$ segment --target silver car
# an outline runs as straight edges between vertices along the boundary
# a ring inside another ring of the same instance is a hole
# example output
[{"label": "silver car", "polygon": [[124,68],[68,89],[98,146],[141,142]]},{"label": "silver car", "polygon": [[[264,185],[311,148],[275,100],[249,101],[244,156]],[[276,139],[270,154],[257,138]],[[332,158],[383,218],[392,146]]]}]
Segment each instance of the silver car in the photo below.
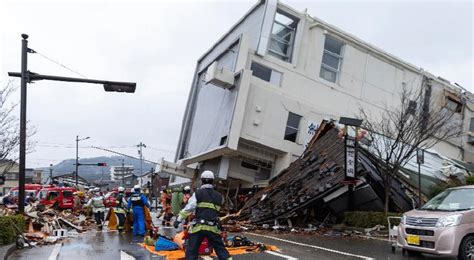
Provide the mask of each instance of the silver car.
[{"label": "silver car", "polygon": [[410,253],[426,253],[447,256],[456,256],[462,260],[469,260],[474,259],[474,186],[463,186],[446,190],[429,201],[421,208],[407,212],[403,215],[401,223],[398,228],[398,236],[397,245]]}]

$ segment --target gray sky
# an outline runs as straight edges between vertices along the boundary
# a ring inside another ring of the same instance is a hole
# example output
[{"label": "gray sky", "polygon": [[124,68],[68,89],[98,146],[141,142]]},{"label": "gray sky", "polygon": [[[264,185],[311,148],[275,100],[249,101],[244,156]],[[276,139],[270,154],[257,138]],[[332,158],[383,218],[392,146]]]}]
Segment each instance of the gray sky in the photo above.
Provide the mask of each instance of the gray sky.
[{"label": "gray sky", "polygon": [[[6,85],[8,71],[20,71],[20,33],[30,34],[29,47],[91,78],[137,82],[136,94],[105,93],[101,86],[66,83],[40,82],[30,85],[28,96],[28,119],[39,129],[34,138],[38,143],[34,153],[27,155],[27,166],[32,167],[46,166],[75,156],[75,135],[92,137],[80,144],[80,157],[88,157],[111,154],[89,148],[93,144],[136,156],[137,152],[135,145],[142,141],[149,147],[144,150],[144,158],[155,161],[162,157],[172,160],[177,143],[187,97],[197,59],[247,11],[257,1],[65,1],[37,1],[3,0],[0,4],[0,84]],[[370,1],[306,1],[288,0],[283,2],[299,10],[307,8],[310,15],[318,17],[394,55],[473,91],[473,1],[419,1]],[[52,75],[79,76],[35,54],[29,56],[29,67],[31,71]]]}]

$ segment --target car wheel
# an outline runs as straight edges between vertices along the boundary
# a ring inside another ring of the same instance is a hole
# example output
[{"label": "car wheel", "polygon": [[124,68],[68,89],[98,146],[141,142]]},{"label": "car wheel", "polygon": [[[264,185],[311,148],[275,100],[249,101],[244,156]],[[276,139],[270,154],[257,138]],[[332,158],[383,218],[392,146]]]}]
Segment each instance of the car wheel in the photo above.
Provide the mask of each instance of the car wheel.
[{"label": "car wheel", "polygon": [[474,236],[469,236],[465,238],[464,238],[460,246],[458,258],[460,260],[469,260],[474,259]]}]

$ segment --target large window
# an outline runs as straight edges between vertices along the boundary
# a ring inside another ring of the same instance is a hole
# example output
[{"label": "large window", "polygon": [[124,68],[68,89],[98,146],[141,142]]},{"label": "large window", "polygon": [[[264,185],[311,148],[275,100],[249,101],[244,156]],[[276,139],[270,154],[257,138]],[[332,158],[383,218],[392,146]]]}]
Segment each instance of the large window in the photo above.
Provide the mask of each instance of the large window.
[{"label": "large window", "polygon": [[337,74],[339,73],[342,59],[342,50],[344,43],[333,37],[327,35],[325,40],[324,49],[321,67],[320,72],[320,77],[328,81],[332,82],[336,82],[337,78]]},{"label": "large window", "polygon": [[297,137],[298,133],[301,116],[291,112],[289,112],[289,113],[286,126],[284,139],[289,141],[296,142]]},{"label": "large window", "polygon": [[253,61],[251,65],[252,75],[270,83],[277,85],[280,85],[282,74],[282,73],[273,70],[258,63],[254,62]]},{"label": "large window", "polygon": [[274,56],[284,61],[291,62],[291,59],[294,42],[298,20],[294,18],[277,11],[273,25],[272,32],[269,49],[269,53]]}]

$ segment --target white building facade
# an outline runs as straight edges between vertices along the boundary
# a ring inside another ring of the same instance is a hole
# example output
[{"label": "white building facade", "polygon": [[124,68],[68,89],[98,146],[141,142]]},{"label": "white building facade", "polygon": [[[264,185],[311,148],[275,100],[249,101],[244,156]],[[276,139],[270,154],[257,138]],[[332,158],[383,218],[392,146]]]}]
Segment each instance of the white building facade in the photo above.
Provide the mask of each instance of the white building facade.
[{"label": "white building facade", "polygon": [[126,165],[122,166],[114,166],[110,167],[110,179],[114,181],[122,181],[122,179],[126,179],[133,175],[134,171],[134,169],[133,165]]},{"label": "white building facade", "polygon": [[[198,168],[200,172],[207,169],[213,170],[221,179],[229,180],[230,186],[239,185],[243,186],[264,185],[301,155],[312,133],[323,119],[338,119],[342,116],[357,117],[360,106],[375,113],[382,111],[386,106],[397,104],[402,87],[430,89],[431,98],[439,103],[459,111],[456,117],[464,122],[471,122],[465,116],[465,96],[462,89],[419,68],[395,57],[327,23],[274,0],[259,2],[208,51],[198,61],[184,117],[175,161],[182,167]],[[473,146],[463,137],[440,143],[434,148],[446,156],[467,161],[473,160]],[[172,178],[171,183],[180,181]]]}]

